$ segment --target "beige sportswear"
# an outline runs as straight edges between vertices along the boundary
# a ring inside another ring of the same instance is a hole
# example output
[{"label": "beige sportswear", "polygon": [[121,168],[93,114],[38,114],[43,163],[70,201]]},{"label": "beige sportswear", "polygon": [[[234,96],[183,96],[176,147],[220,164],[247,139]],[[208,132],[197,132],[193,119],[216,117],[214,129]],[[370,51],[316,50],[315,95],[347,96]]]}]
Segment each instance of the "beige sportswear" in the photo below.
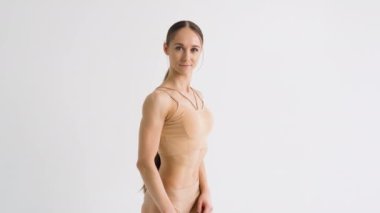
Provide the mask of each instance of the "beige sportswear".
[{"label": "beige sportswear", "polygon": [[[199,169],[207,149],[207,137],[213,126],[213,120],[211,112],[205,105],[203,100],[198,91],[192,88],[191,89],[195,99],[195,103],[188,98],[179,91],[168,87],[157,87],[156,90],[163,92],[172,99],[176,107],[176,112],[166,119],[161,133],[160,142],[158,150],[161,160],[161,165],[159,172],[166,191],[176,210],[180,213],[196,212],[196,202],[200,193],[199,186]],[[148,190],[147,190],[144,197],[144,202],[142,208],[142,213],[156,213],[160,211],[156,207]]]}]

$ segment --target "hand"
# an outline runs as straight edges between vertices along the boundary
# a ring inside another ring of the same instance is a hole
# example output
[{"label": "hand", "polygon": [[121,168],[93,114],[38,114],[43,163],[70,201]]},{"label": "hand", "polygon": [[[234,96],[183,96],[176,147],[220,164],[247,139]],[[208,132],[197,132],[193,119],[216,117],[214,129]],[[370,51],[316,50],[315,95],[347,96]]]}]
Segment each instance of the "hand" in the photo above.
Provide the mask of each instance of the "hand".
[{"label": "hand", "polygon": [[213,209],[211,201],[211,197],[209,193],[204,192],[199,195],[197,203],[197,213],[211,213]]}]

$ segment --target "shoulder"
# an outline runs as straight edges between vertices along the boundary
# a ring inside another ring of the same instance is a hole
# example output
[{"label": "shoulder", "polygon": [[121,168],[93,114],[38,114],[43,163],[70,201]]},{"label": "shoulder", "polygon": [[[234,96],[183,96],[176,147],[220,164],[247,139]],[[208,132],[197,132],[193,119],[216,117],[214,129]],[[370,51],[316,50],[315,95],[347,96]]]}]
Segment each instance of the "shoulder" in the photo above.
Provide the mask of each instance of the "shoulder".
[{"label": "shoulder", "polygon": [[167,114],[167,112],[171,109],[172,105],[172,101],[170,97],[170,96],[164,92],[156,89],[147,95],[144,101],[143,106],[143,112],[146,113],[154,113]]},{"label": "shoulder", "polygon": [[198,94],[199,97],[203,99],[203,95],[201,91],[195,88],[191,88]]},{"label": "shoulder", "polygon": [[144,105],[152,106],[157,107],[163,107],[166,105],[170,104],[170,97],[162,91],[155,89],[155,90],[148,94],[145,99],[144,101]]}]

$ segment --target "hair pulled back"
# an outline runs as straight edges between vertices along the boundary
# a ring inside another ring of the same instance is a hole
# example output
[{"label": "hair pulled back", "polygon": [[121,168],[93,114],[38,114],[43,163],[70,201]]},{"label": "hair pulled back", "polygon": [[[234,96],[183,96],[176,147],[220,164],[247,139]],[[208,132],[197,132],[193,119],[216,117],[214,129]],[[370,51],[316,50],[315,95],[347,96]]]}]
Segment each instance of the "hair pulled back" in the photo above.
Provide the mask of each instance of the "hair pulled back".
[{"label": "hair pulled back", "polygon": [[[169,29],[167,33],[166,40],[166,44],[169,45],[169,44],[174,38],[176,34],[180,29],[185,28],[189,28],[198,35],[200,39],[202,44],[203,44],[203,34],[199,26],[193,22],[188,20],[182,20],[184,21],[179,21],[173,24]],[[169,70],[168,70],[165,75],[164,80],[166,80],[169,74]]]}]

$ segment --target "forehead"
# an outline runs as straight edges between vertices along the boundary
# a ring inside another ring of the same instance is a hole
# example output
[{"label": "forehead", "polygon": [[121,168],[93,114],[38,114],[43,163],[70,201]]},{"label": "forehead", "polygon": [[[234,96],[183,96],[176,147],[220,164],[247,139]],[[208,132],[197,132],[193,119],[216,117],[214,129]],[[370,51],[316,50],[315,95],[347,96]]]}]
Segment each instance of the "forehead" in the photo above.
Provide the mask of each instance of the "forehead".
[{"label": "forehead", "polygon": [[187,28],[183,28],[176,32],[176,33],[171,43],[180,43],[184,45],[194,45],[201,46],[201,41],[198,34],[189,28],[185,27]]}]

